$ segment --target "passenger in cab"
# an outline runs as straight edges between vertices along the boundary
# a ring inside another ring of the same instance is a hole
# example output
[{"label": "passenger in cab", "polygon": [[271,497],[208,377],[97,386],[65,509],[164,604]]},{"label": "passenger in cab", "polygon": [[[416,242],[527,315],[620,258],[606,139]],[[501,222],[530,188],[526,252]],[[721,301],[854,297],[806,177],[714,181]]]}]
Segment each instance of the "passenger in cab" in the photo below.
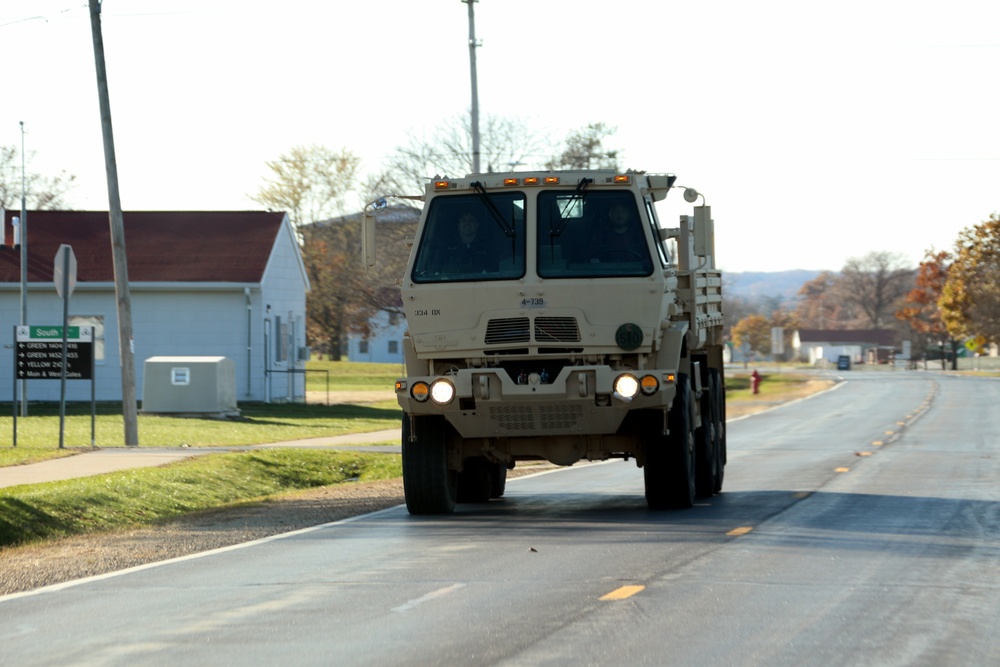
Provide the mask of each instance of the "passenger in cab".
[{"label": "passenger in cab", "polygon": [[629,207],[623,203],[617,203],[612,206],[608,213],[607,218],[598,222],[598,227],[590,241],[587,260],[592,263],[617,262],[625,262],[649,264],[649,252],[641,225],[633,215]]}]

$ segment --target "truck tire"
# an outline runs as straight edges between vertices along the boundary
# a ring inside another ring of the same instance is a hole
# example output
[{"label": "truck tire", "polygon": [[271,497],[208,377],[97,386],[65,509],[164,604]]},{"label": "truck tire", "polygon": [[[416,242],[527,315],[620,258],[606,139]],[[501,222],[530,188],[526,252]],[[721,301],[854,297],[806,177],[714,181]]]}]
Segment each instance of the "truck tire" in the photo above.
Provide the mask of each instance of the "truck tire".
[{"label": "truck tire", "polygon": [[458,487],[458,473],[448,468],[447,436],[449,427],[443,416],[422,416],[413,419],[413,434],[417,438],[411,442],[411,417],[404,413],[402,421],[402,464],[405,502],[409,513],[415,515],[446,514],[454,511]]},{"label": "truck tire", "polygon": [[490,499],[493,489],[492,463],[484,457],[471,457],[464,461],[463,469],[458,479],[457,502],[462,503],[485,503]]},{"label": "truck tire", "polygon": [[712,384],[712,379],[710,373],[707,377],[700,401],[700,422],[695,435],[696,461],[696,496],[700,498],[709,498],[715,493],[719,463],[718,453],[719,443],[717,417],[718,411],[717,396]]},{"label": "truck tire", "polygon": [[[644,481],[647,504],[651,510],[670,509],[683,509],[693,507],[695,496],[695,468],[694,439],[690,421],[690,393],[687,375],[678,373],[676,395],[668,414],[668,428],[670,433],[665,436],[661,434],[662,426],[650,423],[644,437],[645,445]],[[654,413],[661,419],[662,413]]]},{"label": "truck tire", "polygon": [[723,487],[726,459],[726,445],[725,434],[726,430],[725,415],[725,399],[720,370],[716,369],[709,369],[709,379],[711,391],[715,399],[713,403],[713,418],[715,425],[715,446],[716,468],[714,493],[720,493]]},{"label": "truck tire", "polygon": [[491,498],[499,498],[504,495],[508,469],[506,463],[500,462],[492,465],[491,484]]}]

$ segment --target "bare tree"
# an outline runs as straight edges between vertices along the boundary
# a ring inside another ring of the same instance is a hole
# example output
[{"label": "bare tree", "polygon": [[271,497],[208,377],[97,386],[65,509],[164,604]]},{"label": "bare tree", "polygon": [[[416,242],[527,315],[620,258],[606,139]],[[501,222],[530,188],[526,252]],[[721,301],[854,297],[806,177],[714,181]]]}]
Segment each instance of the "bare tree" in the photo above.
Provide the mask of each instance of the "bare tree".
[{"label": "bare tree", "polygon": [[905,296],[914,286],[916,273],[901,254],[884,251],[874,251],[863,257],[849,259],[842,270],[838,282],[842,289],[841,293],[845,301],[858,307],[865,317],[869,326],[878,329],[891,327],[897,323],[894,316]]},{"label": "bare tree", "polygon": [[582,129],[571,132],[565,140],[560,152],[549,160],[545,165],[547,169],[618,169],[618,161],[619,151],[606,148],[603,144],[605,140],[616,132],[617,128],[608,126],[603,123],[591,123]]},{"label": "bare tree", "polygon": [[343,212],[345,197],[354,187],[361,159],[345,149],[338,152],[320,145],[293,147],[287,154],[266,163],[273,175],[250,199],[272,209],[285,211],[296,229],[305,224],[326,219]]},{"label": "bare tree", "polygon": [[[455,177],[464,176],[472,171],[471,127],[468,114],[461,114],[443,122],[431,136],[410,134],[406,143],[398,147],[382,171],[370,178],[364,188],[368,201],[388,192],[404,194],[419,194],[434,175]],[[487,172],[507,170],[527,163],[531,156],[542,152],[542,140],[521,119],[487,116],[480,126],[480,153]]]},{"label": "bare tree", "polygon": [[[36,210],[68,209],[65,197],[75,184],[76,177],[64,170],[53,176],[44,176],[28,169],[35,155],[34,151],[25,153],[24,193],[27,207]],[[13,145],[0,146],[0,206],[6,209],[19,208],[21,199],[22,171],[22,163],[19,150]]]}]

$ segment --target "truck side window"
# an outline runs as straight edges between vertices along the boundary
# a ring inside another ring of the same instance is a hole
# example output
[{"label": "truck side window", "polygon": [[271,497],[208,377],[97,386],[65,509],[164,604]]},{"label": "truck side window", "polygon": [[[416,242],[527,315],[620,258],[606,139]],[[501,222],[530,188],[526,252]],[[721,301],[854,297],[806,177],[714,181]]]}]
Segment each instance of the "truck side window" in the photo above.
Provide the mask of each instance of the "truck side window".
[{"label": "truck side window", "polygon": [[671,252],[665,241],[660,241],[658,219],[655,212],[655,207],[650,199],[646,197],[645,204],[654,240],[660,259],[661,263],[664,268],[668,267],[671,263]]},{"label": "truck side window", "polygon": [[505,192],[489,195],[489,204],[479,195],[439,196],[432,200],[420,238],[413,267],[412,280],[416,283],[519,279],[525,273],[525,198],[521,192]]}]

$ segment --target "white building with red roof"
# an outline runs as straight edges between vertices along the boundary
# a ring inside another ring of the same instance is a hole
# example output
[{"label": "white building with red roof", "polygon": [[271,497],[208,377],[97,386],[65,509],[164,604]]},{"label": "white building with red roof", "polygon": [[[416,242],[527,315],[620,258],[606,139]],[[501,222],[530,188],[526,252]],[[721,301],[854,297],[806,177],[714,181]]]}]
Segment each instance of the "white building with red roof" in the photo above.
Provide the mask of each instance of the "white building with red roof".
[{"label": "white building with red roof", "polygon": [[[305,340],[306,296],[310,286],[294,232],[285,213],[254,211],[164,211],[156,212],[124,212],[123,219],[132,314],[137,393],[142,398],[144,359],[160,356],[225,356],[235,364],[238,401],[303,401],[305,394],[304,360],[308,357]],[[121,401],[121,376],[116,297],[108,212],[84,211],[28,211],[27,216],[27,325],[61,326],[64,305],[53,284],[54,259],[60,244],[70,244],[77,259],[77,283],[69,302],[70,324],[96,327],[94,380],[97,401]],[[0,240],[0,321],[7,325],[0,327],[0,400],[12,401],[15,353],[14,328],[21,320],[21,255],[11,222],[20,212],[5,211]],[[58,401],[59,380],[27,380],[29,401]],[[76,380],[67,382],[67,401],[90,401],[90,381]]]}]

